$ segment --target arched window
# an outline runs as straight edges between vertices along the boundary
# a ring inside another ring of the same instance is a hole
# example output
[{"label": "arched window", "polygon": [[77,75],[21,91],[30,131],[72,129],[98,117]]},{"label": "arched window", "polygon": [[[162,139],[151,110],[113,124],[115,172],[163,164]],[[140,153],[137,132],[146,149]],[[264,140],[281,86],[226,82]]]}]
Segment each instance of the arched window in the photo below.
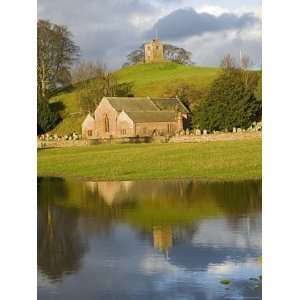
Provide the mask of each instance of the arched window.
[{"label": "arched window", "polygon": [[109,119],[107,115],[105,115],[105,123],[104,121],[105,128],[105,132],[109,132],[110,131],[109,124]]}]

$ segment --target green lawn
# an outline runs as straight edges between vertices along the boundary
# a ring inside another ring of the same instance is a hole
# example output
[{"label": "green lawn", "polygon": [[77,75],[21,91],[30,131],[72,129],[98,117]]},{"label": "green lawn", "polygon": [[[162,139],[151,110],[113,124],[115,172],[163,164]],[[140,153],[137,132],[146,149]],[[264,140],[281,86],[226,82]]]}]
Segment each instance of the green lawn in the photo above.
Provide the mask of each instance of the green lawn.
[{"label": "green lawn", "polygon": [[221,141],[215,142],[172,144],[135,144],[101,145],[66,148],[47,149],[38,151],[38,176],[47,176],[78,177],[92,178],[103,180],[128,180],[158,178],[181,178],[196,177],[211,180],[236,180],[261,178],[261,139],[255,139],[253,140]]},{"label": "green lawn", "polygon": [[120,70],[114,73],[119,82],[134,82],[133,90],[134,96],[164,96],[167,88],[169,88],[179,82],[184,82],[190,85],[200,87],[205,87],[215,79],[219,71],[219,68],[193,66],[191,65],[184,65],[168,62],[167,63],[145,64],[140,64],[120,69]]}]

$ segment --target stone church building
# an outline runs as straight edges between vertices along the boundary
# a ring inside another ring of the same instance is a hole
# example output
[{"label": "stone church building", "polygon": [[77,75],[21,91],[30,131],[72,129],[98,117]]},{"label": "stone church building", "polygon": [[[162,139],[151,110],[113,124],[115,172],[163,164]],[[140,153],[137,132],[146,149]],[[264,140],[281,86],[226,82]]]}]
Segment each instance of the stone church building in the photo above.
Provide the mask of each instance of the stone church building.
[{"label": "stone church building", "polygon": [[101,101],[93,114],[88,114],[82,124],[82,137],[88,139],[104,138],[137,137],[145,137],[159,135],[166,135],[171,136],[178,132],[186,129],[189,111],[178,98],[165,98],[143,97],[104,97]]}]

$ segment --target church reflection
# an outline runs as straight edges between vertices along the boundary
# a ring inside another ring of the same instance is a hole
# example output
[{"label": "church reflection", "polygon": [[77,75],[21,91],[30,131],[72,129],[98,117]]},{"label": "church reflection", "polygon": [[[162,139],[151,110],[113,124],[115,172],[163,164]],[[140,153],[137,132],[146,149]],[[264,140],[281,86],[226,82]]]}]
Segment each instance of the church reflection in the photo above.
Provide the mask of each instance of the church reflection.
[{"label": "church reflection", "polygon": [[124,196],[130,192],[130,188],[132,187],[133,183],[132,181],[111,181],[105,182],[100,181],[96,182],[90,181],[85,183],[86,187],[93,193],[95,193],[99,195],[99,197],[103,199],[105,203],[109,206],[111,206],[119,200],[120,202],[124,197]]},{"label": "church reflection", "polygon": [[[79,272],[85,256],[89,257],[90,241],[99,241],[99,250],[107,249],[100,246],[104,241],[109,249],[105,254],[108,258],[114,251],[121,255],[116,248],[123,249],[125,244],[135,242],[137,246],[143,241],[157,253],[161,253],[170,265],[190,270],[195,268],[202,269],[207,269],[210,264],[223,264],[225,260],[233,254],[238,261],[247,255],[256,256],[261,246],[253,244],[259,237],[261,224],[256,220],[260,220],[261,204],[261,182],[239,183],[217,183],[209,184],[190,180],[158,181],[147,181],[135,182],[131,181],[105,182],[90,181],[86,182],[49,178],[39,179],[38,188],[38,261],[39,270],[51,280],[63,279],[64,275]],[[145,248],[132,250],[143,257]],[[128,240],[123,234],[129,234],[124,228],[129,228],[130,234]],[[254,219],[252,215],[259,216]],[[236,235],[240,231],[242,235]],[[225,241],[221,243],[223,236]],[[123,233],[118,236],[117,232]],[[112,256],[111,261],[116,258]]]},{"label": "church reflection", "polygon": [[155,226],[153,229],[153,247],[160,251],[164,253],[167,259],[168,259],[168,251],[173,245],[173,241],[172,230],[171,226],[166,225],[164,226]]}]

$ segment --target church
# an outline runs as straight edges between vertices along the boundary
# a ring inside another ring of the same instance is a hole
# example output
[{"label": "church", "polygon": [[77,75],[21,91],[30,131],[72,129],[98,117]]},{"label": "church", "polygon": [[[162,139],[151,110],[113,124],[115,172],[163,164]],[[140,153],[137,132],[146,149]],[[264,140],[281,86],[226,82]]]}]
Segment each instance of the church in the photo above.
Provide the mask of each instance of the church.
[{"label": "church", "polygon": [[[89,113],[86,117],[82,124],[82,137],[86,139],[109,138],[132,137],[149,137],[157,135],[172,136],[181,131],[186,129],[188,124],[189,111],[177,97],[173,98],[143,97],[103,97],[94,113]],[[145,45],[145,55],[144,59],[145,63],[156,63],[164,61],[164,53],[162,44],[157,37]]]},{"label": "church", "polygon": [[101,101],[93,114],[89,113],[86,117],[82,124],[82,137],[86,139],[109,138],[132,137],[145,137],[161,135],[165,135],[172,136],[183,130],[187,127],[189,111],[178,98],[135,97],[104,97]]}]

